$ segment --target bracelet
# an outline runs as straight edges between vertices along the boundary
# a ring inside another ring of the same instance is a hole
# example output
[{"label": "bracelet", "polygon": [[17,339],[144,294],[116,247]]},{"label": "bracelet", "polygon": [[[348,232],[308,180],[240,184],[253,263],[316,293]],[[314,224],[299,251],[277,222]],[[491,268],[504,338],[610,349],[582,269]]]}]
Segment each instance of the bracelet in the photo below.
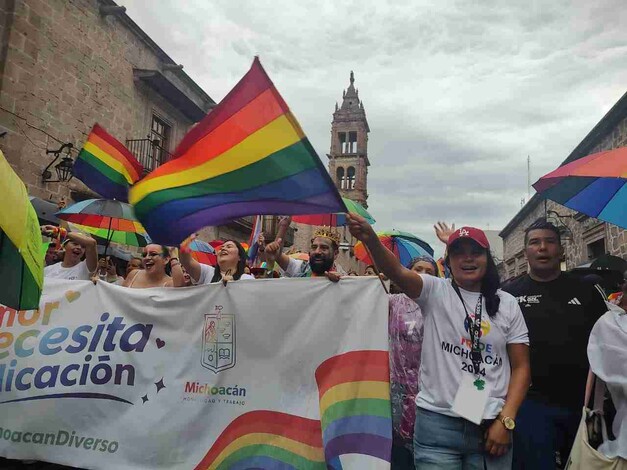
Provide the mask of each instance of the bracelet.
[{"label": "bracelet", "polygon": [[171,268],[176,266],[180,266],[181,264],[177,259],[176,262],[177,260],[176,264],[172,264],[170,261],[170,266]]}]

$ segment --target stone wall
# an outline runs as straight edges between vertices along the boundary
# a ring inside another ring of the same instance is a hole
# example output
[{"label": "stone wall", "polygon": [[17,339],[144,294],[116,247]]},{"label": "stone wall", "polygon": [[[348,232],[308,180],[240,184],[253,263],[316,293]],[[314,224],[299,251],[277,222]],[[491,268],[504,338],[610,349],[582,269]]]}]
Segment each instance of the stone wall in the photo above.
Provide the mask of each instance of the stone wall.
[{"label": "stone wall", "polygon": [[[99,0],[23,0],[16,2],[11,28],[4,28],[7,46],[5,66],[0,85],[0,124],[11,132],[0,141],[5,156],[26,184],[31,195],[55,200],[73,190],[85,190],[80,182],[73,180],[69,184],[41,183],[41,173],[52,157],[45,155],[45,150],[60,147],[60,142],[71,142],[79,150],[93,124],[98,122],[120,141],[145,138],[149,133],[153,112],[171,125],[170,151],[193,124],[160,96],[133,80],[133,68],[160,70],[161,62],[158,54],[116,17],[99,15]],[[6,13],[0,12],[0,25],[6,24]],[[6,6],[14,2],[0,2]]]}]

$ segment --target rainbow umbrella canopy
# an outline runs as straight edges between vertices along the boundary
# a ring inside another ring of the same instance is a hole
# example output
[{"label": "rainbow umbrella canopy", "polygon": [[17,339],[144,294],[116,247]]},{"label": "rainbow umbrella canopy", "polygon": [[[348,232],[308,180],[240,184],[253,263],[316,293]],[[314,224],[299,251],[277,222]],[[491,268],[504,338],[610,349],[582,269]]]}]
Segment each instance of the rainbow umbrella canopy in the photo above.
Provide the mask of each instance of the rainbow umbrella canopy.
[{"label": "rainbow umbrella canopy", "polygon": [[99,199],[90,199],[81,201],[60,211],[55,214],[58,218],[68,222],[92,229],[97,229],[110,243],[117,232],[122,232],[137,233],[141,235],[146,233],[145,228],[136,220],[132,205],[115,200]]},{"label": "rainbow umbrella canopy", "polygon": [[[414,258],[420,256],[424,256],[433,257],[433,250],[429,244],[411,233],[394,230],[383,232],[378,232],[377,235],[384,246],[394,253],[401,263],[405,266]],[[358,242],[354,248],[355,257],[366,264],[373,264],[369,254],[362,242]]]},{"label": "rainbow umbrella canopy", "polygon": [[43,270],[44,260],[42,256],[42,240],[37,215],[29,199],[25,185],[13,170],[0,150],[0,185],[3,189],[3,201],[0,205],[0,280],[0,303],[17,310],[34,309],[38,308],[43,282]]},{"label": "rainbow umbrella canopy", "polygon": [[[311,225],[336,227],[346,225],[347,220],[345,213],[333,213],[331,214],[323,214],[299,215],[292,217],[293,222]],[[347,198],[342,198],[348,212],[357,214],[363,216],[372,226],[376,221],[372,216],[362,205],[357,202]]]},{"label": "rainbow umbrella canopy", "polygon": [[194,239],[193,241],[189,243],[188,247],[191,251],[192,257],[200,263],[208,265],[215,266],[217,262],[216,253],[215,248],[208,243],[198,239]]},{"label": "rainbow umbrella canopy", "polygon": [[109,231],[105,229],[76,224],[69,224],[70,229],[74,231],[79,231],[90,235],[96,238],[100,242],[102,240],[125,245],[139,247],[144,247],[152,242],[148,234],[144,232]]},{"label": "rainbow umbrella canopy", "polygon": [[627,229],[627,179],[627,146],[616,149],[592,154],[563,165],[539,179],[533,186],[544,198],[552,200],[571,209],[592,217],[614,224]]}]

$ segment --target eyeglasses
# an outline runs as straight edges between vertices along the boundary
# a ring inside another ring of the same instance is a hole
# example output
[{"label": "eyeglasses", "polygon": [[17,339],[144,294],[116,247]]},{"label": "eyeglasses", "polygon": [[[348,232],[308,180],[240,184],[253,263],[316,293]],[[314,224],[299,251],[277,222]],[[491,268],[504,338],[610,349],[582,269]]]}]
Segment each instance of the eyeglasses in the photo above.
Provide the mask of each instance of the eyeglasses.
[{"label": "eyeglasses", "polygon": [[152,252],[148,253],[147,251],[147,253],[143,253],[143,256],[144,258],[149,257],[153,258],[154,257],[161,256],[161,254],[160,253]]}]

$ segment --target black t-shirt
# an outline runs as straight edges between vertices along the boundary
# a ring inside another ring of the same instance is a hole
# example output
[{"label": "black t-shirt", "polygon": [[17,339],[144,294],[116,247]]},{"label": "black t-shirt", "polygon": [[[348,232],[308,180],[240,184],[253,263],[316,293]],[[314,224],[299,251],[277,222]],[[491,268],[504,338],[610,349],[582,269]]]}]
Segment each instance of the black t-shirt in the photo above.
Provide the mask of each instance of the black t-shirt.
[{"label": "black t-shirt", "polygon": [[502,289],[516,297],[526,322],[529,332],[532,385],[527,396],[554,405],[579,411],[583,405],[585,385],[588,371],[587,346],[591,330],[596,321],[607,309],[603,296],[594,285],[586,283],[563,272],[557,279],[547,282],[534,281],[527,275],[502,287]]}]

